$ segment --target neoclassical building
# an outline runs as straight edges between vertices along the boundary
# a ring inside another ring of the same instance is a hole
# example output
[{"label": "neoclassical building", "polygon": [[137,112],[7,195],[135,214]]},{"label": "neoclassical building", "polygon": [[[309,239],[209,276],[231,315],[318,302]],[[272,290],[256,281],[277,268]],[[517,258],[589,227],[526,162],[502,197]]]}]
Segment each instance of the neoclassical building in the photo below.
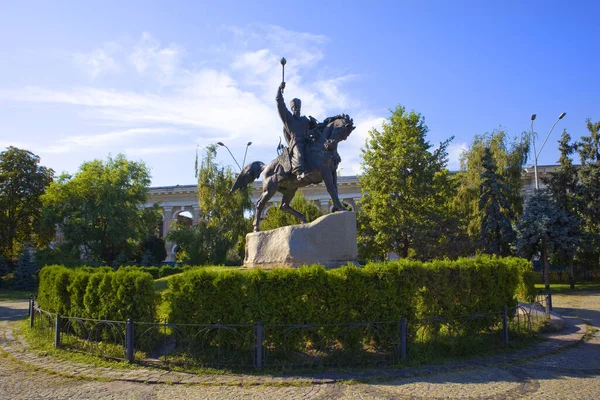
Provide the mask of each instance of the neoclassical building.
[{"label": "neoclassical building", "polygon": [[[161,229],[161,237],[167,234],[171,227],[171,223],[181,217],[190,218],[192,223],[198,223],[200,212],[197,197],[197,185],[183,185],[154,187],[150,187],[150,197],[146,207],[151,207],[155,202],[161,205],[163,218]],[[340,199],[355,210],[359,207],[358,202],[361,197],[361,189],[357,176],[338,177],[338,189]],[[301,189],[306,199],[314,202],[325,213],[329,211],[331,207],[329,203],[330,199],[324,184],[311,185]],[[524,169],[522,176],[523,184],[523,197],[527,199],[532,195],[535,188],[534,167],[529,167]],[[261,181],[253,183],[251,187],[251,200],[254,205],[261,193]],[[538,174],[541,187],[541,180],[556,166],[552,165],[538,166]],[[174,261],[176,246],[172,243],[167,243],[167,261]],[[278,192],[271,200],[265,210],[273,206],[277,206],[281,200],[281,196]]]}]

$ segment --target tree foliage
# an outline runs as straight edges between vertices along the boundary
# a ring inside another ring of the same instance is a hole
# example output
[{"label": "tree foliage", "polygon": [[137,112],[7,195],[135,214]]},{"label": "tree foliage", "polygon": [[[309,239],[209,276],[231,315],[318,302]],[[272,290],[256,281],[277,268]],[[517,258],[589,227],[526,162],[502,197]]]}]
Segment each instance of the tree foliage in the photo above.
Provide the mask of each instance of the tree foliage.
[{"label": "tree foliage", "polygon": [[51,184],[46,193],[42,198],[45,209],[45,223],[49,226],[55,226],[63,241],[61,248],[65,251],[77,253],[79,258],[88,261],[99,261],[111,266],[116,260],[130,259],[141,241],[154,230],[160,218],[158,204],[148,210],[142,208],[149,195],[148,186],[150,182],[150,175],[148,169],[143,162],[128,161],[122,154],[115,158],[109,157],[105,162],[98,160],[83,163],[74,176],[64,174]]},{"label": "tree foliage", "polygon": [[559,166],[549,173],[550,177],[542,179],[551,197],[557,205],[563,210],[569,212],[574,212],[576,206],[575,201],[575,196],[578,190],[578,186],[577,169],[572,161],[571,156],[575,151],[576,145],[571,144],[571,138],[565,129],[559,141],[559,152],[560,150]]},{"label": "tree foliage", "polygon": [[14,274],[13,288],[20,290],[32,289],[35,288],[37,281],[36,275],[37,271],[37,267],[33,261],[29,249],[25,248],[19,255]]},{"label": "tree foliage", "polygon": [[549,173],[550,177],[543,179],[548,194],[560,211],[564,212],[567,217],[574,222],[570,227],[568,234],[576,243],[569,241],[559,243],[552,257],[553,261],[562,264],[567,264],[569,267],[569,278],[572,288],[574,288],[575,282],[575,273],[574,258],[577,252],[577,248],[580,242],[581,233],[580,228],[580,221],[577,215],[577,194],[579,190],[579,185],[577,175],[577,169],[573,163],[571,157],[577,146],[571,143],[571,138],[565,129],[559,141],[559,149],[560,153],[559,166]]},{"label": "tree foliage", "polygon": [[512,139],[505,131],[500,130],[476,136],[468,150],[461,155],[461,171],[457,174],[458,188],[453,203],[455,215],[459,216],[464,223],[464,229],[474,242],[478,241],[481,236],[481,228],[483,216],[479,209],[480,188],[484,171],[483,158],[486,148],[490,149],[492,159],[497,168],[497,175],[501,176],[505,185],[510,189],[507,199],[513,212],[512,223],[516,224],[523,211],[522,184],[521,176],[523,169],[526,164],[529,151],[529,137],[525,134]]},{"label": "tree foliage", "polygon": [[508,200],[512,193],[509,187],[503,183],[503,177],[497,174],[497,167],[494,163],[490,148],[485,148],[482,160],[482,166],[485,171],[481,174],[480,197],[478,206],[479,211],[482,216],[481,223],[481,239],[483,251],[488,254],[494,254],[503,256],[507,256],[511,254],[511,246],[516,238],[516,235],[510,221],[514,218],[514,214],[511,208],[512,204]]},{"label": "tree foliage", "polygon": [[40,158],[36,155],[29,151],[16,148],[11,146],[7,150],[0,153],[0,256],[15,260],[26,245],[35,245],[49,238],[41,234],[40,227],[41,217],[41,197],[45,192],[47,186],[52,182],[54,174],[53,170],[40,165]]},{"label": "tree foliage", "polygon": [[447,200],[452,194],[453,190],[446,167],[447,161],[447,148],[451,139],[444,142],[436,149],[424,138],[428,130],[422,116],[414,111],[406,112],[404,107],[398,106],[384,123],[381,131],[374,129],[369,132],[367,140],[362,152],[364,174],[360,179],[362,194],[358,238],[362,258],[386,258],[388,252],[393,251],[402,257],[428,258],[421,250],[438,246],[445,238],[440,232],[440,221],[445,221],[448,214]]},{"label": "tree foliage", "polygon": [[[267,210],[266,217],[261,222],[261,229],[264,231],[281,227],[298,224],[300,221],[290,214],[283,211],[278,207],[272,207]],[[301,191],[298,191],[295,196],[290,205],[295,209],[306,216],[307,222],[311,222],[323,215],[318,206],[313,202],[306,199]]]},{"label": "tree foliage", "polygon": [[[168,240],[177,243],[183,252],[181,261],[196,265],[210,264],[217,265],[228,263],[228,254],[237,262],[243,254],[245,243],[245,235],[250,230],[249,219],[245,218],[245,212],[250,210],[249,188],[230,194],[229,191],[235,182],[236,176],[233,171],[220,167],[214,160],[216,153],[216,147],[212,145],[205,150],[198,172],[198,202],[200,210],[200,222],[190,228],[181,224],[176,225],[167,235]],[[235,249],[237,257],[233,257],[231,249]]]},{"label": "tree foliage", "polygon": [[544,264],[544,278],[547,288],[549,284],[548,276],[549,257],[553,255],[563,258],[573,257],[576,251],[579,239],[577,233],[579,221],[559,207],[552,199],[547,191],[537,190],[528,202],[524,213],[519,222],[518,229],[517,251],[522,256],[528,258],[539,256]]},{"label": "tree foliage", "polygon": [[584,251],[580,255],[583,261],[591,266],[597,267],[600,266],[600,159],[600,122],[593,123],[588,119],[587,123],[588,135],[581,137],[578,147],[581,163],[578,173],[579,184],[577,192],[577,197],[578,207],[585,231],[583,247]]}]

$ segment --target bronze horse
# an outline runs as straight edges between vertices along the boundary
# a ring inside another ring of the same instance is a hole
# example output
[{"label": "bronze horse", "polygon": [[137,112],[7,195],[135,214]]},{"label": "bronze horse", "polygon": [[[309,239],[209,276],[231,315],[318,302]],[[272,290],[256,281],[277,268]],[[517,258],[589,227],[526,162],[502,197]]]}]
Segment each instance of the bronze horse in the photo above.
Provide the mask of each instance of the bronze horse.
[{"label": "bronze horse", "polygon": [[297,217],[303,223],[307,222],[305,215],[292,208],[290,204],[298,188],[317,183],[324,182],[333,202],[333,211],[345,210],[338,197],[337,180],[337,168],[341,159],[337,151],[337,146],[340,141],[345,140],[355,128],[353,121],[348,115],[344,115],[328,118],[311,131],[311,138],[306,147],[306,177],[299,181],[290,170],[289,165],[285,160],[286,152],[266,165],[259,161],[252,162],[244,167],[232,188],[231,192],[244,188],[260,176],[262,177],[262,194],[257,201],[253,226],[255,232],[260,231],[260,217],[267,203],[278,190],[283,196],[280,209]]}]

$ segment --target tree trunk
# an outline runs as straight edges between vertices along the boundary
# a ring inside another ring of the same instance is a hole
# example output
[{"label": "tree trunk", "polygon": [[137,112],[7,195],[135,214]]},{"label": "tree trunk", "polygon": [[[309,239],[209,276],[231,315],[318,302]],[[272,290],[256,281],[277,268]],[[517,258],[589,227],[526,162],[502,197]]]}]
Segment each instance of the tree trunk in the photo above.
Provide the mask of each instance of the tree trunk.
[{"label": "tree trunk", "polygon": [[545,245],[544,245],[542,250],[542,254],[544,269],[544,277],[545,289],[548,290],[550,289],[549,274],[549,263],[547,255],[547,250]]},{"label": "tree trunk", "polygon": [[403,241],[402,258],[406,259],[407,257],[408,259],[409,247],[409,243],[408,234],[405,234],[403,238]]},{"label": "tree trunk", "polygon": [[574,267],[574,263],[572,259],[569,262],[569,278],[570,288],[573,289],[575,288],[575,282]]}]

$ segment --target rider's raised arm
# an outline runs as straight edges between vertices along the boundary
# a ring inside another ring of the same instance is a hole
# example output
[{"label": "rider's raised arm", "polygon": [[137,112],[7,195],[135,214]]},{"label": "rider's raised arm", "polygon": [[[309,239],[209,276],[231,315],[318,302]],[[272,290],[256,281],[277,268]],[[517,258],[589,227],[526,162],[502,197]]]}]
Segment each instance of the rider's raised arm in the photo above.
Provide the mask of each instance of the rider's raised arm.
[{"label": "rider's raised arm", "polygon": [[283,123],[287,125],[288,121],[288,120],[291,116],[291,114],[287,108],[284,101],[282,92],[283,84],[278,88],[278,89],[276,97],[277,106],[280,117],[283,122]]}]

